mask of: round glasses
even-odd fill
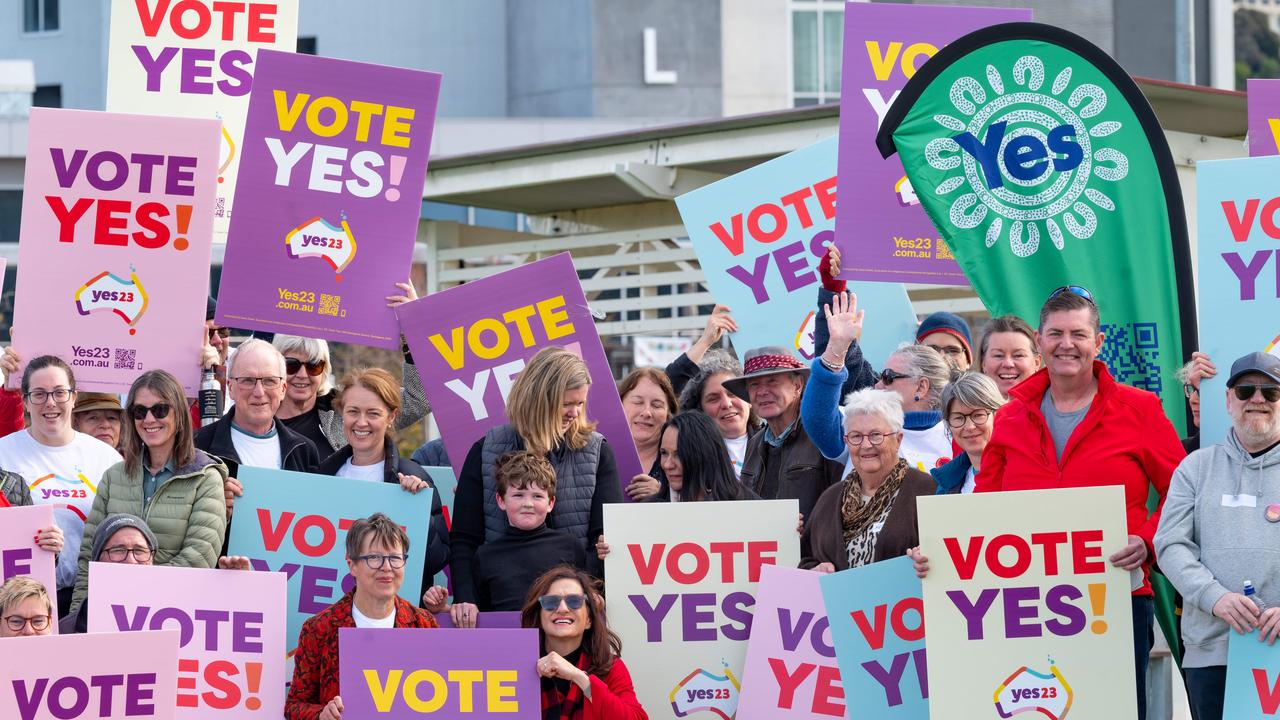
[[[859,447],[864,441],[868,442],[873,446],[877,446],[881,445],[888,434],[878,431],[874,431],[869,433],[851,432],[844,436],[845,441],[852,447]]]
[[[991,415],[990,411],[983,409],[978,409],[968,413],[953,413],[948,416],[948,423],[952,428],[959,429],[963,427],[967,421],[971,420],[975,426],[982,426],[987,423]]]
[[[41,632],[49,627],[50,620],[50,616],[46,615],[27,617],[17,615],[5,616],[4,621],[11,632],[20,633],[29,623],[34,631]]]
[[[371,554],[357,557],[356,560],[362,561],[369,569],[376,570],[383,568],[384,564],[388,566],[392,569],[399,569],[403,568],[408,556],[404,554],[392,555]]]

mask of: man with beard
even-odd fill
[[[1153,541],[1161,510],[1148,514],[1147,501],[1153,486],[1162,503],[1173,471],[1186,455],[1175,429],[1165,415],[1159,398],[1154,393],[1117,383],[1104,364],[1096,359],[1104,343],[1098,309],[1089,290],[1073,285],[1056,289],[1042,306],[1036,338],[1046,367],[1010,390],[1010,401],[996,413],[991,440],[983,453],[981,469],[976,479],[976,492],[1119,485],[1124,488],[1129,542],[1108,558],[1113,565],[1144,575],[1141,585],[1132,595],[1134,655],[1139,720],[1145,718],[1146,674],[1153,637],[1154,595],[1146,574],[1154,555]]]
[[[1257,351],[1235,360],[1227,383],[1226,404],[1233,425],[1225,441],[1192,453],[1176,469],[1155,540],[1161,568],[1184,597],[1182,630],[1185,646],[1183,661],[1190,704],[1198,720],[1222,719],[1229,633],[1259,629],[1258,640],[1273,644],[1280,633],[1280,504],[1280,423],[1280,358]],[[1270,608],[1262,613],[1254,601],[1239,592],[1249,580]]]

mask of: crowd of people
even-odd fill
[[[1104,340],[1097,306],[1087,288],[1066,285],[1046,297],[1036,328],[1012,315],[991,319],[976,342],[964,318],[934,312],[875,370],[859,346],[864,322],[876,322],[838,280],[840,254],[832,248],[822,263],[813,361],[805,364],[787,347],[741,348],[741,359],[718,346],[738,328],[729,308],[717,305],[698,341],[666,368],[637,368],[614,387],[596,388],[583,360],[561,348],[545,347],[532,358],[510,388],[505,421],[474,441],[462,463],[449,523],[435,491],[426,548],[411,548],[405,531],[381,513],[356,521],[346,533],[346,560],[355,588],[303,625],[285,711],[289,720],[341,719],[336,631],[343,627],[436,627],[435,613],[447,613],[456,628],[475,628],[484,612],[516,611],[525,627],[539,630],[543,717],[645,719],[603,605],[604,505],[625,501],[665,503],[795,499],[800,507],[801,566],[826,574],[908,554],[923,577],[930,563],[919,551],[916,496],[1112,485],[1124,487],[1128,537],[1108,561],[1133,574],[1133,641],[1139,717],[1145,717],[1147,662],[1154,638],[1151,569],[1155,561],[1181,594],[1185,678],[1197,720],[1221,719],[1228,633],[1256,629],[1267,643],[1280,636],[1280,546],[1275,537],[1280,506],[1260,509],[1280,494],[1280,358],[1258,352],[1232,362],[1225,402],[1233,424],[1226,441],[1201,447],[1198,434],[1180,440],[1155,394],[1117,383],[1098,357]],[[244,487],[240,466],[286,469],[398,485],[407,494],[435,488],[423,466],[450,464],[438,439],[404,459],[397,451],[396,432],[430,413],[417,371],[406,353],[400,379],[382,369],[353,369],[337,380],[325,341],[291,336],[249,339],[230,352],[228,329],[214,325],[211,303],[203,362],[215,371],[233,406],[221,419],[198,428],[199,413],[172,373],[155,369],[137,376],[122,405],[115,395],[77,392],[74,370],[56,356],[32,357],[22,370],[20,397],[26,417],[0,430],[0,505],[51,504],[56,521],[31,542],[57,555],[55,588],[17,577],[0,588],[0,631],[4,636],[85,632],[90,561],[251,570],[248,558],[226,556],[225,541]],[[616,391],[645,474],[620,479],[614,451],[585,412],[589,393]],[[1218,373],[1211,359],[1198,352],[1183,370],[1187,399],[1198,414],[1200,380]],[[401,594],[407,562],[423,564],[423,587]],[[22,360],[10,348],[0,360],[0,369],[16,373]],[[1242,591],[1247,580],[1273,606],[1264,610]],[[403,283],[387,303],[409,302],[417,296]],[[434,585],[431,578],[447,567],[452,588]],[[1153,489],[1160,504],[1147,510]]]

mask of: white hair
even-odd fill
[[[262,351],[274,356],[277,362],[280,377],[285,377],[285,357],[272,344],[258,338],[251,338],[238,346],[228,359],[227,366],[227,378],[235,378],[234,367],[236,360],[244,354],[256,351]]]
[[[904,413],[901,397],[895,392],[870,388],[865,388],[849,394],[846,398],[843,410],[845,431],[847,432],[852,418],[859,416],[876,416],[885,421],[894,433],[902,432],[904,424]]]
[[[275,334],[271,344],[282,354],[293,352],[303,356],[309,362],[324,361],[325,365],[325,371],[318,393],[322,394],[334,388],[331,357],[328,344],[325,340],[284,334]]]

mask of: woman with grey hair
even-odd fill
[[[904,428],[904,412],[901,398],[896,393],[868,388],[851,393],[844,407],[844,441],[849,452],[853,468],[843,480],[824,491],[805,524],[801,540],[802,567],[826,573],[857,567],[901,555],[918,543],[916,497],[933,494],[935,485],[929,475],[910,466],[899,454]]]
[[[735,474],[740,477],[748,441],[751,435],[761,427],[761,420],[751,405],[723,387],[723,381],[742,375],[743,371],[741,363],[725,350],[714,350],[706,353],[699,366],[699,372],[684,388],[680,395],[679,407],[682,411],[699,410],[713,420],[724,442],[734,466]]]
[[[983,374],[968,371],[947,385],[942,394],[943,415],[955,444],[963,451],[944,466],[929,471],[937,483],[937,494],[971,493],[974,488],[976,475],[980,468],[982,453],[990,440],[996,411],[1006,402],[996,381]]]
[[[341,415],[336,411],[333,372],[328,345],[326,340],[277,334],[271,342],[285,357],[286,394],[275,417],[292,430],[310,439],[316,446],[322,459],[347,445]],[[396,419],[395,429],[403,429],[419,421],[430,411],[417,369],[407,357],[402,367],[401,410]]]
[[[945,465],[952,458],[953,448],[942,421],[942,394],[950,380],[953,370],[939,353],[928,346],[904,343],[889,356],[875,386],[878,389],[892,391],[900,396],[904,413],[903,439],[901,453],[912,467],[925,471]]]

